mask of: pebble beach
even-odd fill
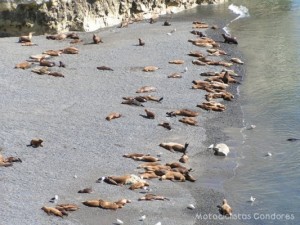
[[[193,57],[187,55],[191,51],[200,51],[207,55],[206,48],[195,46],[187,40],[198,38],[190,33],[194,21],[202,21],[208,23],[210,28],[198,30],[220,43],[220,49],[226,51],[228,55],[211,57],[212,59],[229,61],[232,57],[242,57],[237,45],[223,43],[222,27],[227,23],[220,18],[213,20],[191,13],[186,18],[184,13],[178,13],[171,18],[162,16],[156,23],[151,24],[146,20],[131,24],[126,28],[111,27],[93,32],[102,38],[103,43],[91,44],[93,33],[77,33],[83,42],[74,46],[79,49],[79,54],[65,54],[49,59],[57,64],[60,60],[66,64],[65,68],[54,67],[50,70],[61,72],[65,77],[58,77],[34,74],[30,69],[23,70],[13,68],[16,64],[24,61],[31,56],[50,49],[57,50],[70,46],[70,40],[47,40],[45,35],[32,37],[32,41],[36,46],[21,46],[17,37],[1,38],[0,43],[2,52],[0,82],[1,101],[0,132],[1,154],[6,157],[11,156],[21,158],[23,163],[14,163],[12,167],[0,167],[0,211],[1,225],[21,224],[64,224],[77,225],[116,224],[118,218],[126,224],[181,224],[234,224],[239,221],[221,220],[201,220],[197,215],[219,214],[218,208],[224,197],[230,202],[230,198],[223,189],[222,182],[232,176],[230,166],[234,158],[235,147],[229,145],[232,152],[227,158],[215,156],[207,146],[218,143],[226,143],[227,138],[224,128],[243,126],[236,83],[227,88],[236,97],[231,101],[216,100],[226,106],[226,110],[222,112],[206,111],[195,106],[205,101],[205,91],[192,89],[192,80],[206,79],[199,74],[210,71],[219,72],[225,67],[219,66],[201,66],[192,64]],[[121,157],[125,154],[136,152],[155,156],[160,155],[161,163],[177,162],[182,154],[170,152],[158,145],[163,142],[189,143],[188,151],[189,161],[184,166],[194,169],[191,173],[197,182],[181,182],[153,179],[147,181],[150,185],[151,193],[167,197],[170,201],[137,201],[143,195],[142,190],[129,190],[127,185],[119,186],[95,182],[103,176],[120,176],[126,174],[139,174],[142,170],[136,168],[141,162]],[[122,97],[139,95],[135,92],[142,86],[154,86],[157,92],[145,93],[140,95],[151,95],[164,99],[160,103],[148,101],[143,103],[144,107],[122,104]],[[58,203],[75,203],[81,208],[63,218],[47,215],[41,208],[45,206],[56,206],[48,201],[58,194]],[[132,202],[115,211],[88,207],[81,202],[93,199],[104,199],[114,201],[124,198]],[[167,117],[165,113],[180,109],[189,109],[200,113],[196,118],[199,126],[192,126],[179,122],[180,117]],[[241,83],[245,71],[242,65],[235,64],[229,68],[241,76],[237,78]],[[26,147],[34,137],[44,139],[43,147],[36,148]],[[110,112],[117,112],[121,114],[120,118],[109,121],[105,119]],[[155,112],[155,119],[146,119],[144,108]],[[78,190],[88,187],[92,188],[93,192],[89,194],[78,194]],[[151,72],[143,72],[144,66],[157,66],[158,70]],[[157,124],[168,121],[173,128],[169,131]],[[167,63],[176,59],[184,60],[183,64],[177,65]],[[167,78],[172,72],[181,74],[183,78]],[[96,70],[100,66],[111,67],[113,71]],[[138,37],[145,41],[145,46],[138,46]],[[170,22],[172,26],[163,26],[165,19]],[[190,204],[194,204],[195,210],[187,209]],[[138,221],[142,215],[146,215],[145,221]],[[211,29],[211,25],[217,25],[220,29]]]

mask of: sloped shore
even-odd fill
[[[226,160],[218,158],[211,151],[207,151],[208,144],[226,141],[226,137],[222,131],[224,127],[236,126],[242,121],[239,109],[238,96],[231,102],[225,102],[227,108],[225,112],[207,112],[195,106],[205,100],[205,91],[191,89],[193,80],[203,79],[198,74],[207,71],[221,71],[222,67],[192,65],[193,58],[187,55],[191,50],[199,50],[206,54],[206,49],[191,45],[187,40],[197,38],[190,33],[194,19],[222,26],[219,20],[212,21],[195,15],[193,19],[183,19],[177,14],[171,21],[172,26],[162,26],[164,18],[151,25],[146,21],[133,24],[126,28],[108,28],[97,32],[104,40],[99,45],[89,44],[92,40],[92,33],[78,33],[85,44],[78,44],[79,55],[64,55],[51,59],[56,62],[63,61],[67,68],[54,68],[64,74],[63,78],[35,74],[27,70],[18,70],[13,68],[15,64],[24,61],[30,56],[51,49],[57,50],[69,46],[69,40],[58,41],[46,40],[45,36],[34,36],[33,41],[38,46],[24,47],[17,43],[18,38],[4,38],[0,40],[2,46],[1,101],[1,154],[5,156],[12,155],[21,158],[23,162],[6,168],[1,168],[1,210],[0,214],[3,224],[114,224],[119,217],[126,224],[141,224],[139,217],[146,214],[145,224],[155,224],[159,221],[164,224],[234,224],[230,221],[200,220],[195,214],[218,213],[217,205],[224,199],[221,182],[232,175],[226,167],[233,159]],[[179,160],[181,154],[170,152],[158,146],[162,142],[189,143],[188,152],[190,160],[186,166],[193,168],[192,175],[197,179],[196,183],[149,180],[153,193],[166,196],[171,201],[153,201],[149,202],[137,201],[142,195],[139,190],[132,191],[126,186],[121,187],[95,181],[103,176],[130,174],[138,174],[138,162],[121,157],[125,154],[135,152],[155,155],[162,153],[161,159],[163,164]],[[156,87],[157,91],[149,94],[164,98],[161,104],[154,102],[146,102],[144,108],[121,104],[123,96],[135,96],[138,88],[148,85]],[[52,206],[49,200],[55,195],[59,196],[58,203],[74,203],[80,206],[79,210],[62,219],[47,215],[40,209],[43,205]],[[80,203],[86,200],[100,198],[114,201],[124,197],[133,201],[123,208],[115,211],[86,207]],[[171,118],[166,117],[166,112],[185,108],[200,112],[197,118],[199,126],[188,126],[178,121],[179,117]],[[40,148],[25,147],[34,136],[44,139],[44,146]],[[206,29],[207,35],[222,42],[221,30]],[[235,56],[237,46],[220,43],[222,49]],[[118,112],[122,114],[121,118],[109,122],[104,119],[111,112]],[[154,120],[142,117],[145,108],[157,113]],[[150,65],[160,67],[157,71],[150,73],[143,72],[142,67]],[[169,121],[173,127],[171,131],[157,126],[162,121]],[[95,191],[91,194],[77,194],[78,190],[90,186]],[[172,79],[166,77],[175,72],[182,73],[187,68],[181,79]],[[182,65],[172,65],[167,62],[175,59],[181,59],[186,62]],[[103,65],[111,67],[114,71],[100,71],[95,68]],[[137,46],[139,37],[145,41],[145,46]],[[196,210],[187,209],[188,204],[195,204]],[[236,71],[243,73],[240,66],[232,66]],[[229,90],[236,95],[236,84]],[[221,57],[228,60],[231,56]],[[174,28],[176,31],[168,35]]]

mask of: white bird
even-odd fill
[[[58,199],[58,195],[56,195],[52,198],[50,198],[52,199],[48,202],[57,203]]]
[[[214,144],[212,144],[207,148],[209,149],[213,149],[214,148]]]
[[[103,183],[106,177],[104,176],[100,178],[97,180],[97,183]]]
[[[252,202],[254,202],[256,198],[255,198],[252,196],[251,196],[249,201]]]
[[[173,33],[176,32],[176,28],[175,28],[169,33]]]
[[[164,154],[161,152],[157,154],[157,157],[160,157]]]
[[[77,179],[77,175],[75,173],[74,178]]]
[[[167,35],[171,36],[173,34],[171,33],[167,33]]]
[[[154,225],[161,225],[161,222],[159,222]]]
[[[196,208],[195,207],[193,204],[189,204],[187,207],[187,208],[192,210]]]
[[[257,128],[256,127],[256,125],[251,125],[245,129],[250,130]]]
[[[187,69],[189,68],[185,67],[184,72],[185,73],[189,70]]]
[[[120,225],[125,223],[122,221],[123,220],[117,219],[117,223],[116,224]]]
[[[144,215],[140,217],[139,220],[140,221],[144,221],[146,219],[146,215]]]
[[[265,155],[268,156],[272,156],[272,154],[273,153],[269,152]]]

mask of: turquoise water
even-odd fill
[[[242,1],[231,1],[227,4],[244,5],[249,11],[250,16],[236,20],[228,25],[230,32],[239,38],[239,46],[244,55],[246,62],[246,76],[240,88],[240,92],[245,126],[256,125],[255,130],[241,130],[243,138],[238,150],[239,156],[237,160],[238,166],[232,179],[225,183],[225,190],[230,193],[231,200],[238,209],[237,213],[248,214],[251,218],[246,220],[250,224],[300,224],[300,142],[287,142],[287,138],[300,138],[300,73],[299,69],[300,59],[300,1],[272,1],[247,0]],[[248,202],[251,195],[257,198],[253,203]],[[270,158],[265,156],[267,152],[273,153]]]

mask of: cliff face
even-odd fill
[[[177,12],[194,7],[200,4],[217,4],[225,0],[50,0],[46,1],[42,0],[0,0],[0,30],[4,36],[6,32],[12,35],[34,31],[37,33],[49,33],[66,32],[70,30],[81,31],[93,31],[101,28],[119,24],[123,21],[136,21],[153,17],[164,14]]]

